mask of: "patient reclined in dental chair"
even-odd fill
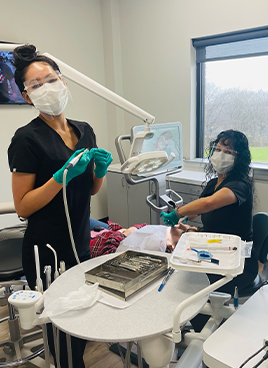
[[[137,225],[134,225],[127,229],[124,228],[118,224],[108,221],[108,229],[104,229],[98,232],[91,231],[91,240],[90,244],[91,256],[93,258],[106,254],[122,251],[126,251],[127,249],[136,250],[151,250],[171,253],[174,249],[181,235],[190,228],[188,225],[183,224],[179,224],[172,228],[162,225],[149,225],[145,223]]]

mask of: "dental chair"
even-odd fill
[[[267,262],[268,248],[268,213],[264,212],[259,212],[253,216],[253,247],[252,249],[256,254],[258,258],[259,266],[258,274],[252,284],[245,288],[239,291],[239,302],[242,303],[248,299],[251,296],[262,286],[264,281],[261,276],[264,266]]]
[[[8,303],[8,297],[15,291],[26,288],[27,283],[23,278],[24,274],[22,266],[22,259],[21,255],[22,249],[22,243],[27,224],[23,224],[17,226],[6,228],[0,230],[0,285],[1,291],[0,302],[0,306],[8,306],[8,317],[2,318],[0,323],[8,321],[9,338],[0,342],[0,367],[5,367],[16,366],[39,356],[44,351],[42,337],[42,331],[38,330],[33,332],[22,335],[20,329],[18,318],[15,313],[14,307]],[[14,204],[9,202],[0,204],[0,215],[5,215],[11,213],[15,213]],[[40,358],[40,363],[39,367],[42,367],[42,363],[43,359]]]

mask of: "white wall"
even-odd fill
[[[191,75],[194,62],[191,58],[191,39],[194,38],[267,25],[268,2],[264,0],[259,0],[255,2],[251,0],[227,0],[223,2],[218,0],[120,0],[120,8],[123,84],[124,96],[157,117],[156,122],[180,120],[183,126],[184,156],[189,159],[194,157],[194,140],[190,141],[190,136],[194,135],[195,125],[195,110],[191,108],[191,96],[195,101],[195,91],[191,90],[195,83],[195,79],[191,80]]]
[[[22,43],[32,43],[42,52],[48,52],[84,73],[101,84],[105,84],[104,55],[102,22],[101,5],[99,0],[78,0],[74,1],[68,0],[43,0],[28,1],[14,0],[5,4],[8,9],[8,15],[1,18],[0,27],[0,40]],[[106,103],[91,93],[67,81],[72,97],[66,110],[66,116],[72,118],[86,121],[93,126],[99,147],[109,149],[106,114]],[[9,171],[7,160],[7,150],[12,136],[17,128],[27,123],[38,114],[33,108],[26,106],[0,106],[0,121],[1,125],[0,146],[0,159],[1,181],[0,202],[12,201],[11,184],[11,175]],[[107,217],[106,183],[100,193],[92,199],[92,215],[97,218]],[[9,215],[8,223],[13,215]],[[2,218],[0,228],[3,224]]]
[[[192,38],[267,25],[268,2],[264,0],[227,0],[223,2],[218,0],[89,0],[26,1],[14,0],[7,3],[11,16],[2,17],[0,25],[1,40],[35,44],[41,52],[48,52],[69,64],[98,82],[108,87],[156,117],[156,122],[181,121],[183,128],[183,144],[184,156],[188,159],[194,157],[195,139],[195,65],[194,54],[191,44]],[[70,82],[67,81],[72,94],[72,99],[65,112],[68,117],[87,121],[92,125],[96,133],[99,146],[113,151],[114,162],[119,162],[114,147],[114,140],[117,135],[129,133],[131,125],[141,125],[140,121]],[[10,179],[6,151],[14,131],[34,117],[36,113],[31,108],[24,106],[0,106],[0,120],[2,127],[0,138],[0,158],[1,180],[0,202],[12,201]],[[92,201],[92,215],[97,218],[107,217],[106,184],[101,191]],[[256,188],[260,199],[257,210],[268,210],[268,203],[266,198],[267,182],[256,182]]]
[[[194,38],[263,26],[267,25],[268,2],[264,0],[227,0],[223,2],[218,0],[120,0],[120,8],[122,75],[124,97],[141,107],[156,117],[156,122],[181,121],[183,130],[183,147],[184,157],[188,159],[194,158],[195,146],[195,62],[191,39]],[[267,182],[256,182],[256,192],[259,199],[256,206],[255,211],[268,211]],[[127,133],[131,125],[137,125],[136,119],[130,117],[126,119],[125,128]]]

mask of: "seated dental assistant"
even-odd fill
[[[203,227],[195,231],[199,231],[228,234],[240,236],[243,241],[252,241],[252,236],[253,182],[249,175],[251,159],[247,137],[241,132],[233,130],[228,130],[220,133],[215,140],[210,143],[209,156],[209,161],[206,169],[207,175],[213,178],[207,182],[203,191],[198,199],[183,206],[175,208],[171,213],[167,214],[162,213],[165,223],[172,226],[178,223],[179,219],[188,216],[189,219],[201,215]],[[235,286],[238,286],[238,290],[242,290],[253,282],[258,272],[258,265],[257,256],[252,249],[251,258],[246,259],[243,274],[236,277],[230,282],[218,290],[227,292],[233,295]],[[214,275],[208,275],[211,283],[221,276]]]
[[[22,253],[22,261],[24,272],[30,287],[34,289],[36,281],[36,275],[34,253],[34,245],[38,245],[39,253],[41,276],[45,265],[51,265],[53,276],[55,263],[53,253],[45,244],[49,244],[57,251],[58,262],[65,261],[67,268],[76,264],[71,244],[64,207],[62,189],[63,185],[63,172],[69,161],[81,152],[82,156],[76,166],[69,168],[66,179],[68,206],[77,253],[81,262],[90,258],[90,225],[89,221],[91,195],[97,194],[101,187],[109,165],[113,161],[110,152],[97,147],[95,134],[89,123],[67,119],[63,113],[68,101],[68,90],[60,72],[58,65],[51,59],[37,53],[35,46],[31,45],[18,46],[14,51],[15,80],[24,98],[29,104],[33,104],[39,111],[39,115],[29,123],[16,131],[8,149],[9,166],[12,173],[12,188],[15,208],[18,216],[29,219],[23,242]],[[74,366],[83,367],[83,349]],[[65,362],[62,367],[67,366]]]

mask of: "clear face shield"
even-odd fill
[[[53,120],[63,112],[68,102],[69,93],[68,89],[63,80],[61,74],[51,69],[51,72],[43,78],[32,79],[24,83],[25,89],[30,99],[33,104],[39,111],[42,116],[47,120]]]
[[[214,145],[213,146],[210,154],[210,158],[212,156],[214,152],[218,152],[219,153],[221,152],[227,155],[230,155],[236,157],[237,153],[238,152],[232,149],[228,147],[230,146],[225,146],[219,143],[218,143]]]

